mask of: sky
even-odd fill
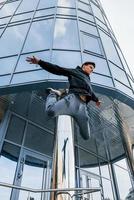
[[[119,44],[125,57],[131,71],[134,77],[134,21],[133,23],[134,15],[134,0],[100,0],[104,9],[108,19],[112,27]]]

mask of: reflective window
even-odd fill
[[[59,7],[61,8],[59,8],[58,6],[57,10],[57,14],[66,15],[76,15],[76,11],[74,9],[64,8]]]
[[[89,4],[89,0],[79,0],[84,3]]]
[[[117,182],[120,194],[120,199],[125,199],[129,193],[129,191],[132,187],[129,175],[127,171],[122,169],[123,168],[117,167],[119,166],[114,165],[115,172],[117,180]]]
[[[75,0],[58,0],[58,6],[67,7],[75,7]]]
[[[113,42],[109,36],[104,33],[104,32],[99,30],[100,34],[103,44],[106,54],[108,59],[112,61],[113,63],[117,64],[117,65],[122,67],[122,65],[120,61],[119,57],[115,48]]]
[[[21,144],[24,132],[25,125],[25,121],[15,116],[12,116],[10,120],[7,132],[6,137],[7,140],[12,141],[16,143]]]
[[[0,86],[3,86],[8,85],[11,77],[12,76],[8,75],[6,76],[0,76]]]
[[[93,73],[91,76],[91,80],[94,84],[95,83],[102,85],[105,85],[111,87],[113,87],[113,83],[111,78],[103,76]]]
[[[103,177],[107,177],[105,178],[110,179],[109,169],[109,165],[105,163],[107,162],[106,161],[99,159],[100,163],[101,176]]]
[[[80,48],[79,45],[78,33],[77,24],[75,20],[65,19],[57,19],[56,22],[54,34],[54,47],[52,48],[69,49],[76,49],[76,50]]]
[[[96,157],[85,151],[80,149],[79,151],[80,159],[79,157],[80,161],[79,159],[80,164],[80,168],[82,168],[82,169],[87,171],[90,172],[94,173],[99,175],[99,166],[97,157]]]
[[[13,15],[14,12],[20,2],[21,1],[14,1],[16,2],[6,3],[2,8],[1,10],[0,8],[0,18],[3,17],[10,15]]]
[[[38,2],[40,0],[30,0],[30,3],[27,3],[27,0],[23,0],[18,9],[16,13],[27,12],[28,11],[35,10]]]
[[[46,61],[50,61],[50,52],[48,51],[42,51],[44,52],[39,52],[31,54],[32,53],[23,55],[22,54],[17,65],[16,72],[26,71],[31,70],[39,69],[41,67],[38,65],[31,65],[26,61],[26,57],[30,57],[34,55],[36,57],[39,59],[45,60]]]
[[[80,26],[80,30],[81,30],[88,33],[98,36],[98,34],[97,30],[95,26],[91,25],[80,20],[79,25]]]
[[[40,0],[40,2],[38,6],[38,10],[40,8],[47,8],[55,6],[55,0],[47,0],[43,1],[45,0]]]
[[[108,29],[106,25],[100,21],[101,20],[96,19],[97,24],[101,27],[108,32]]]
[[[87,4],[84,3],[80,1],[78,3],[78,8],[84,10],[84,11],[92,13],[91,11],[91,7]]]
[[[52,32],[52,21],[54,20],[50,19],[49,20],[45,20],[41,21],[33,22],[25,44],[24,47],[23,52],[25,52],[37,50],[46,49],[50,48],[51,43],[51,39],[50,39]]]
[[[36,71],[22,73],[14,74],[11,84],[26,83],[26,82],[28,83],[32,81],[34,82],[42,80],[45,81],[46,78],[48,78],[47,72],[43,70],[40,70]]]
[[[25,36],[28,28],[28,24],[24,24],[22,25],[15,26],[9,27],[8,27],[0,40],[0,56],[6,56],[10,55],[17,54],[20,52]],[[15,43],[15,48],[14,46]],[[10,45],[10,49],[9,47]]]
[[[11,21],[11,22],[20,21],[28,19],[31,19],[33,15],[33,12],[28,12],[30,13],[24,13],[18,14],[14,16],[13,17]]]
[[[13,56],[15,57],[1,58],[0,61],[0,74],[6,74],[11,73],[14,67],[17,60],[17,56]]]
[[[109,63],[110,67],[113,77],[120,81],[121,82],[129,86],[130,86],[129,81],[128,83],[128,79],[124,71],[119,68],[110,62]]]
[[[49,15],[54,15],[55,11],[55,8],[52,8],[48,9],[40,10],[36,11],[36,13],[34,17],[34,18],[39,17],[41,17]]]
[[[10,17],[5,17],[1,19],[0,20],[0,25],[3,25],[8,23],[10,19]]]
[[[83,56],[83,62],[89,61],[94,62],[95,62],[96,66],[94,72],[100,73],[101,74],[110,75],[109,69],[107,63],[105,59],[97,57],[98,56],[93,56],[89,54],[84,53]]]
[[[83,49],[86,50],[99,54],[103,54],[103,52],[99,38],[88,36],[90,35],[82,34],[83,45]]]
[[[102,182],[104,194],[104,199],[114,200],[115,198],[114,199],[112,188],[111,181],[110,181],[106,179],[102,178]]]
[[[26,136],[24,144],[25,146],[31,149],[33,149],[42,153],[45,153],[47,155],[52,156],[53,152],[53,142],[54,136],[51,134],[46,132],[46,131],[34,126],[29,124],[27,129]]]
[[[16,168],[19,155],[19,153],[20,149],[16,146],[6,143],[3,146],[2,151],[0,157],[0,181],[3,182],[11,184],[13,184],[15,173]],[[3,200],[9,200],[10,198],[11,193],[11,189],[9,188],[0,187],[0,199]]]
[[[81,10],[78,10],[78,16],[85,19],[86,20],[90,20],[88,21],[94,22],[94,20],[93,16],[88,13],[85,12]],[[86,30],[86,32],[87,32],[87,31]]]
[[[116,79],[115,82],[116,87],[124,93],[125,93],[130,96],[134,97],[134,95],[131,89],[117,81]]]
[[[105,23],[101,10],[93,3],[91,1],[91,5],[93,10],[94,15],[103,22]]]
[[[52,54],[52,63],[54,63],[62,67],[70,68],[74,68],[79,65],[81,65],[81,56],[80,52],[76,52],[62,51],[53,51]],[[63,77],[59,76],[58,76],[51,74],[48,76],[51,78],[57,79],[61,79]],[[63,79],[67,79],[66,78],[64,75]]]

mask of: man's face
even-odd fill
[[[83,65],[82,70],[88,74],[89,75],[93,72],[94,68],[95,67],[91,64],[87,64],[89,65]]]

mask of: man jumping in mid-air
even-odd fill
[[[55,90],[51,88],[50,89],[50,93],[47,98],[46,103],[46,111],[49,116],[54,117],[60,115],[69,115],[73,117],[76,121],[78,124],[80,128],[80,133],[82,137],[86,140],[89,139],[90,133],[89,121],[89,117],[87,107],[87,103],[92,100],[96,102],[96,106],[98,106],[99,107],[101,103],[94,93],[92,88],[89,75],[92,73],[95,67],[95,63],[91,62],[84,62],[80,68],[79,66],[74,69],[70,69],[61,67],[44,61],[40,60],[33,56],[34,57],[27,57],[26,61],[30,63],[31,64],[36,64],[40,65],[43,69],[53,74],[66,76],[68,77],[69,85],[70,83],[68,94],[59,100],[58,99],[62,94],[63,93],[59,90]]]

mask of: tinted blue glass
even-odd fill
[[[109,85],[109,87],[113,87],[113,83],[111,78],[103,76],[93,73],[91,76],[91,81],[94,83],[101,84],[99,85],[104,85],[108,87]]]
[[[99,38],[89,36],[89,35],[82,34],[83,48],[85,50],[86,50],[99,54],[103,54],[103,49],[102,51],[101,44]]]
[[[55,6],[55,0],[40,0],[40,2],[38,8],[38,9],[41,8],[47,8]]]
[[[117,64],[117,65],[122,67],[122,64],[121,63],[118,55],[114,45],[113,42],[110,37],[103,32],[99,30],[100,34],[103,44],[106,54],[108,59],[112,61],[113,63]]]
[[[13,56],[15,57],[4,58],[0,59],[0,74],[7,74],[12,72],[13,68],[14,67],[17,60],[17,56]]]
[[[46,61],[50,61],[50,52],[48,51],[43,51],[45,52],[40,52],[31,54],[30,52],[30,54],[22,55],[21,56],[17,65],[16,72],[24,71],[33,70],[40,68],[38,64],[38,66],[36,65],[31,65],[27,62],[26,61],[26,57],[30,57],[34,55],[34,56],[38,58]]]
[[[121,69],[110,62],[109,63],[110,67],[113,77],[120,81],[121,82],[127,85],[127,86],[131,86],[130,85],[128,81],[127,77],[124,71],[122,70]]]
[[[94,62],[95,62],[96,66],[95,70],[93,71],[101,74],[109,75],[110,75],[110,74],[106,60],[102,58],[99,58],[99,57],[84,53],[83,56],[83,62],[89,61]]]
[[[23,0],[16,13],[27,12],[28,11],[35,10],[38,2],[40,0],[30,0],[30,2],[29,4],[27,0]]]
[[[0,87],[3,86],[4,86],[8,85],[11,77],[12,76],[9,75],[5,76],[0,76]]]
[[[58,0],[58,6],[67,7],[75,7],[75,0]]]
[[[115,84],[117,88],[118,89],[122,91],[122,92],[127,94],[128,95],[133,97],[134,99],[134,94],[131,89],[130,89],[124,85],[119,82],[115,80]]]
[[[75,20],[65,19],[57,19],[56,21],[54,35],[54,48],[65,49],[74,49],[76,50],[80,48],[79,45],[78,33],[77,24]]]
[[[63,8],[59,7],[57,9],[57,14],[66,15],[76,15],[76,13],[75,9],[64,8],[62,7]]]
[[[27,81],[27,83],[29,82],[44,81],[48,78],[47,74],[49,74],[44,70],[40,70],[36,71],[22,73],[14,74],[11,84],[26,83]]]
[[[20,52],[25,36],[28,29],[28,24],[25,24],[16,26],[8,27],[0,40],[0,56],[6,56],[16,54]]]
[[[79,1],[78,4],[78,8],[83,10],[84,11],[92,13],[91,11],[91,7],[89,5]]]
[[[49,8],[47,9],[36,11],[36,13],[34,17],[41,17],[50,15],[54,15],[55,11],[55,8]]]
[[[115,199],[113,195],[112,186],[111,181],[110,181],[106,179],[102,178],[102,182],[104,193],[105,200],[106,199],[114,200]]]
[[[4,25],[8,23],[10,19],[10,17],[5,17],[1,19],[0,20],[0,25]]]
[[[25,13],[13,16],[12,20],[11,21],[11,22],[20,21],[28,19],[32,19],[31,18],[33,14],[33,12],[28,12],[30,13]]]
[[[14,12],[20,2],[21,1],[16,1],[14,2],[5,4],[0,11],[0,18],[3,17],[10,15],[13,15]]]
[[[91,6],[93,10],[94,15],[98,18],[103,22],[105,23],[101,10],[94,4],[91,2]]]
[[[97,24],[101,27],[108,32],[108,29],[106,25],[100,21],[101,20],[96,19]]]
[[[96,27],[90,24],[86,23],[82,21],[79,22],[80,30],[81,30],[88,33],[98,36],[98,33]]]
[[[31,51],[29,52],[36,50],[41,50],[50,48],[51,44],[51,38],[50,40],[52,33],[52,24],[53,20],[52,19],[48,19],[48,20],[39,21],[33,22],[25,44],[24,47],[23,52],[27,52]]]
[[[94,20],[93,16],[88,13],[85,12],[81,10],[78,10],[78,16],[85,19],[86,20],[90,20],[88,21],[94,22]]]

